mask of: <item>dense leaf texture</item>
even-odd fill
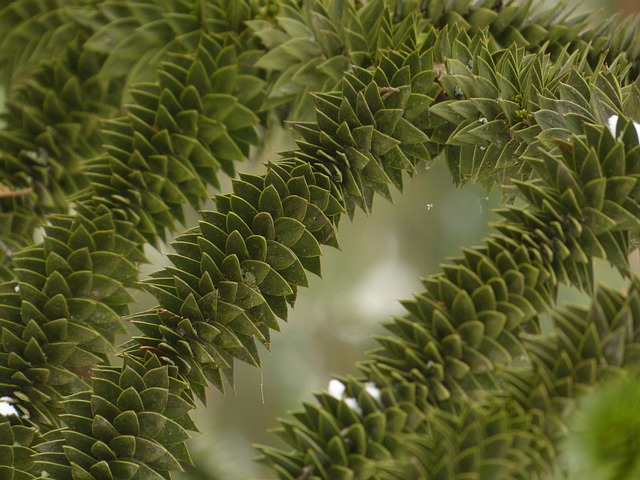
[[[572,16],[562,3],[546,8],[491,1],[195,1],[75,2],[64,9],[58,2],[12,2],[0,11],[0,24],[9,32],[3,44],[17,47],[0,55],[3,80],[8,86],[7,128],[0,134],[0,202],[6,283],[0,285],[0,393],[17,411],[0,424],[0,455],[9,478],[97,479],[163,479],[190,462],[185,443],[196,398],[206,402],[206,386],[232,384],[235,358],[259,367],[258,343],[269,349],[271,335],[311,273],[321,275],[321,245],[336,246],[340,215],[372,210],[374,194],[390,199],[392,186],[399,190],[420,161],[446,160],[455,183],[476,182],[503,189],[508,200],[494,234],[424,281],[425,290],[406,303],[407,314],[392,321],[356,377],[343,379],[344,396],[321,393],[278,430],[288,449],[261,447],[262,457],[282,479],[419,478],[531,478],[553,470],[569,412],[577,396],[601,378],[637,364],[638,281],[633,278],[627,296],[593,286],[593,258],[603,258],[630,277],[627,256],[640,229],[640,149],[634,121],[640,120],[637,20],[594,22],[590,16]],[[158,307],[128,315],[145,243],[155,245],[184,221],[183,206],[201,207],[221,171],[230,175],[261,141],[259,123],[289,118],[298,135],[296,148],[267,165],[265,174],[239,174],[230,193],[215,195],[216,211],[201,211],[199,225],[174,238],[171,263],[140,284],[158,300]],[[554,301],[561,282],[593,293],[591,309],[556,313]],[[108,364],[124,316],[140,330],[121,350],[122,367]],[[47,212],[43,243],[22,249]],[[555,331],[540,333],[540,315],[552,312]],[[47,31],[40,41],[29,34],[35,25]],[[613,114],[621,117],[614,132],[606,125]],[[45,59],[45,41],[56,53]]]

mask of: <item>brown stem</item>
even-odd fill
[[[24,196],[31,194],[34,190],[30,187],[24,188],[17,190],[10,190],[8,187],[0,185],[0,198],[4,198]]]
[[[637,1],[629,0],[617,0],[614,2],[617,9],[622,12],[627,14],[631,14],[636,13],[640,11],[640,2],[636,0]]]

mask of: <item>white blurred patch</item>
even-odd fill
[[[607,123],[610,131],[613,136],[615,137],[617,124],[619,117],[618,115],[613,115],[608,119]]]
[[[346,388],[343,383],[336,379],[332,379],[329,383],[328,392],[331,396],[337,399],[341,399],[343,396]]]
[[[608,127],[612,135],[616,138],[616,130],[619,117],[618,115],[612,115],[607,122]],[[640,143],[640,124],[633,122],[633,124],[637,134],[639,143]],[[622,139],[618,135],[617,140],[619,141]]]
[[[14,406],[6,400],[13,400],[9,398],[11,397],[3,397],[1,398],[0,399],[0,415],[5,416],[5,417],[13,415],[18,416],[18,412]]]
[[[354,411],[358,416],[362,416],[362,410],[360,406],[357,402],[355,398],[351,397],[349,397],[344,399],[344,401],[350,409]]]
[[[345,402],[345,404],[359,416],[363,414],[362,409],[355,398],[351,397],[344,397],[346,388],[342,382],[336,379],[332,379],[329,383],[328,392],[332,397]],[[365,382],[364,385],[366,391],[381,407],[382,405],[381,392],[374,382]]]
[[[382,405],[381,395],[381,391],[377,387],[374,382],[365,382],[364,384],[366,392],[380,405]]]

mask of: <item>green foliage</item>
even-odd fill
[[[0,453],[2,478],[163,479],[191,464],[185,442],[196,428],[189,416],[196,399],[206,403],[206,387],[232,385],[235,358],[260,367],[257,342],[270,349],[270,338],[311,273],[321,275],[321,244],[336,247],[340,216],[372,211],[374,194],[390,199],[421,161],[446,161],[456,184],[472,182],[503,190],[506,201],[494,234],[423,281],[425,290],[404,303],[407,313],[389,323],[355,377],[340,380],[345,392],[321,392],[277,429],[288,448],[260,447],[262,458],[283,479],[538,478],[561,472],[563,445],[574,404],[599,381],[636,367],[640,288],[627,260],[640,232],[640,149],[636,121],[640,120],[638,19],[595,21],[591,15],[573,16],[562,2],[548,8],[497,1],[262,1],[254,0],[87,2],[12,2],[0,10],[0,27],[5,32],[0,68],[7,95],[6,126],[0,135],[0,213],[4,284],[0,284],[0,396],[16,410],[0,422]],[[201,207],[221,173],[235,176],[235,162],[254,156],[265,126],[288,118],[297,134],[295,148],[267,165],[266,174],[238,174],[229,193],[215,195],[216,211],[201,210],[198,225],[175,237],[169,266],[138,282],[145,244],[157,245],[185,221],[184,207]],[[596,258],[606,260],[631,282],[627,295],[596,287],[592,269]],[[557,312],[556,297],[560,285],[575,286],[591,294],[591,307]],[[130,288],[144,288],[157,299],[157,307],[129,314]],[[116,347],[116,334],[127,332],[123,318],[139,329],[123,347]],[[553,317],[553,332],[541,332],[541,315]],[[33,230],[43,224],[44,239],[33,246]],[[611,459],[618,469],[636,452]]]
[[[9,419],[4,419],[0,426],[0,473],[2,477],[11,480],[30,479],[34,477],[28,472],[32,469],[34,463],[33,459],[34,453],[33,447],[39,440],[34,428],[24,424],[20,421],[10,417]]]
[[[615,478],[626,479],[634,478],[638,473],[637,457],[635,453],[637,448],[637,417],[633,414],[638,397],[638,381],[633,375],[604,383],[582,401],[577,414],[572,422],[572,432],[569,438],[572,445],[569,454],[570,460],[575,463],[577,475],[588,473],[594,478],[601,479]]]
[[[68,428],[50,432],[39,447],[34,469],[43,468],[54,478],[92,478],[129,479],[133,478],[158,479],[165,478],[170,471],[182,470],[181,465],[191,463],[184,441],[190,437],[186,430],[195,428],[188,416],[188,411],[194,407],[187,385],[177,374],[177,368],[163,365],[156,355],[150,354],[145,359],[128,357],[122,367],[102,367],[94,371],[91,381],[91,392],[84,391],[67,397],[63,404],[64,413],[60,417]],[[65,456],[60,463],[60,453]]]
[[[249,152],[249,147],[260,142],[254,125],[258,119],[251,109],[257,109],[261,103],[262,81],[243,71],[244,55],[238,56],[234,45],[222,46],[211,36],[203,35],[200,43],[192,55],[170,55],[158,71],[158,84],[138,84],[129,92],[137,103],[128,106],[128,117],[114,119],[106,125],[102,132],[109,144],[106,155],[98,157],[89,164],[89,174],[97,201],[113,209],[124,204],[129,218],[133,217],[137,227],[149,243],[155,243],[157,236],[164,238],[165,228],[175,230],[175,218],[184,223],[182,208],[183,204],[200,205],[207,196],[206,184],[218,185],[217,172],[221,167],[229,176],[234,173],[233,162],[243,159]]]
[[[256,339],[268,347],[271,328],[279,330],[276,316],[287,320],[287,302],[294,303],[298,286],[308,286],[305,269],[320,275],[320,244],[336,245],[333,219],[341,213],[341,205],[332,194],[331,181],[324,175],[314,173],[308,164],[299,162],[282,163],[271,167],[265,176],[242,175],[234,183],[234,194],[216,196],[217,212],[203,211],[199,228],[178,236],[173,244],[177,253],[168,255],[174,265],[154,274],[144,282],[144,287],[158,299],[160,308],[132,316],[132,321],[144,333],[143,337],[135,338],[133,348],[153,347],[178,365],[198,397],[205,402],[205,388],[209,382],[223,390],[221,370],[230,376],[234,357],[257,366],[260,362],[255,343]]]

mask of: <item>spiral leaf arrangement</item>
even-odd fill
[[[206,387],[232,385],[235,358],[259,367],[258,343],[269,349],[271,330],[277,330],[310,273],[321,275],[321,245],[336,246],[340,216],[372,211],[375,193],[390,200],[391,186],[399,190],[420,161],[445,160],[456,183],[474,182],[504,189],[507,201],[495,233],[424,281],[425,290],[404,303],[407,314],[393,319],[354,377],[340,379],[278,428],[287,450],[263,446],[261,459],[283,479],[528,478],[545,476],[557,466],[573,404],[596,382],[636,366],[639,285],[627,259],[640,228],[640,149],[636,121],[640,120],[637,20],[594,22],[591,16],[572,16],[562,2],[548,9],[499,1],[202,1],[182,2],[77,2],[64,9],[58,2],[12,2],[0,12],[0,24],[16,49],[0,56],[3,80],[8,86],[8,127],[0,134],[2,238],[6,259],[0,293],[0,456],[6,478],[107,479],[162,479],[192,463],[185,442],[196,428],[189,415],[197,400],[206,402]],[[158,245],[184,221],[184,206],[201,207],[221,172],[230,175],[261,141],[261,124],[288,118],[297,134],[296,147],[268,165],[264,174],[241,174],[232,181],[232,193],[215,195],[216,211],[201,210],[198,225],[175,237],[169,265],[138,283],[145,244]],[[606,259],[631,281],[626,295],[594,285],[593,259]],[[562,283],[590,292],[591,307],[558,312],[554,301]],[[143,287],[157,299],[158,307],[130,314],[130,288]],[[31,29],[41,25],[57,53],[48,60]],[[123,318],[139,330],[121,349],[115,346],[116,334],[125,333]],[[30,246],[32,231],[47,213],[43,242]],[[542,332],[539,318],[552,315],[554,331]],[[122,358],[122,365],[111,364],[114,352]]]

